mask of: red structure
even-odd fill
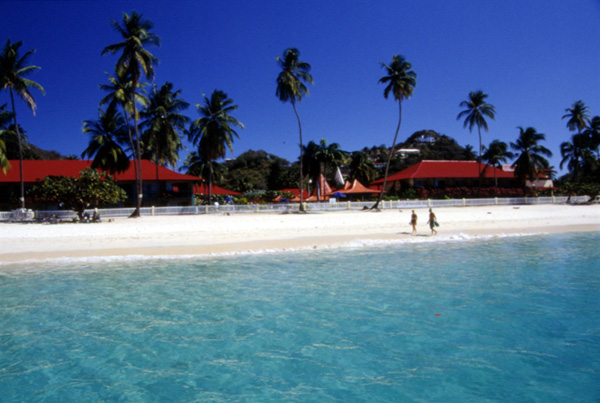
[[[397,191],[409,187],[439,188],[452,187],[477,187],[479,179],[480,165],[483,172],[483,186],[493,187],[496,177],[499,187],[512,187],[516,186],[513,172],[507,172],[497,168],[484,164],[480,164],[475,161],[450,161],[444,160],[438,161],[428,160],[424,160],[392,175],[388,176],[386,188],[387,187],[386,191]],[[372,186],[381,189],[383,182],[383,178],[373,181]]]
[[[147,160],[142,160],[143,199],[144,205],[191,205],[195,193],[208,193],[207,186],[203,183],[201,178],[176,172]],[[23,160],[23,167],[24,181],[26,190],[48,176],[78,177],[81,171],[91,167],[92,160]],[[20,198],[19,183],[20,185],[19,160],[10,160],[11,167],[5,175],[0,172],[0,209],[7,210],[16,207],[10,203]],[[126,205],[132,205],[135,198],[135,170],[133,161],[126,171],[112,175],[126,192],[128,196]],[[222,194],[233,195],[239,194],[213,185],[212,193],[216,195]]]

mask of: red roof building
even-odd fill
[[[510,187],[514,185],[514,174],[485,164],[480,164],[475,161],[454,161],[442,160],[438,161],[428,160],[424,160],[392,175],[388,176],[386,187],[386,191],[392,190],[397,191],[406,187],[424,187],[428,188],[447,187],[461,187],[465,186],[470,187],[477,186],[478,182],[480,165],[483,172],[483,186],[494,186],[495,177],[498,181],[498,186],[505,187]],[[381,178],[370,184],[380,189],[383,184],[384,179]]]
[[[176,172],[147,160],[142,160],[142,173],[144,201],[144,205],[168,204],[173,205],[191,205],[194,193],[207,193],[202,191],[206,186],[199,183],[203,180],[197,177]],[[48,176],[59,176],[74,177],[78,176],[79,172],[91,166],[92,161],[86,160],[23,160],[23,173],[26,190],[31,187],[37,182]],[[11,167],[5,175],[0,172],[0,209],[9,209],[14,206],[15,202],[20,196],[20,177],[18,160],[10,160]],[[128,194],[128,200],[124,203],[131,206],[135,198],[135,170],[133,162],[126,171],[112,175],[118,183]],[[236,194],[235,192],[229,191],[213,185],[213,194]]]

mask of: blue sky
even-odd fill
[[[30,62],[43,68],[30,77],[45,87],[46,96],[33,92],[39,107],[35,118],[21,101],[17,106],[18,118],[33,144],[68,155],[80,155],[90,139],[82,132],[82,121],[95,118],[102,93],[97,86],[106,81],[105,72],[113,72],[117,56],[101,55],[103,47],[121,41],[109,22],[122,19],[122,12],[137,11],[154,22],[154,31],[162,40],[162,46],[148,49],[160,59],[154,81],[159,85],[170,80],[192,106],[186,114],[195,120],[198,116],[194,104],[202,102],[202,94],[218,89],[225,91],[239,107],[235,115],[245,126],[228,157],[235,157],[250,149],[262,149],[293,161],[298,155],[298,129],[291,105],[282,103],[275,96],[275,79],[279,71],[275,59],[288,47],[299,48],[302,60],[311,64],[314,83],[298,108],[303,124],[304,141],[326,139],[349,151],[384,144],[390,146],[397,123],[397,103],[383,97],[384,86],[377,82],[384,73],[378,62],[390,62],[394,54],[401,54],[411,63],[418,79],[413,97],[404,102],[400,141],[418,130],[431,129],[478,148],[477,134],[468,132],[456,118],[460,110],[459,104],[473,90],[483,90],[496,109],[496,121],[489,121],[490,132],[482,134],[484,145],[496,139],[508,142],[517,140],[518,126],[533,127],[547,136],[546,146],[555,154],[551,162],[558,170],[561,142],[571,138],[562,117],[575,100],[584,100],[592,116],[600,115],[600,0],[501,0],[412,1],[360,0],[296,1],[261,0],[203,1],[71,1],[1,1],[0,42],[23,40],[23,50],[37,49]],[[9,103],[8,93],[1,92],[0,104]]]

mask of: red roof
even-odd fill
[[[240,195],[241,193],[225,189],[213,184],[211,187],[211,195],[229,195],[233,196]],[[195,184],[193,190],[194,194],[208,194],[208,184],[202,183],[204,184]]]
[[[459,178],[479,178],[479,164],[475,161],[446,161],[442,160],[436,161],[428,160],[424,160],[420,162],[392,175],[388,176],[388,181],[396,181],[410,179]],[[504,171],[488,165],[482,164],[482,169],[486,168],[483,177],[488,178],[494,178],[494,171],[497,178],[514,178],[514,173]],[[383,177],[373,182],[372,184],[379,184],[383,183]]]
[[[335,192],[346,194],[353,194],[376,193],[380,193],[380,190],[368,188],[361,184],[358,180],[354,179],[351,185],[349,182],[345,182],[344,188],[336,191]]]
[[[79,175],[79,172],[91,166],[92,161],[86,160],[23,160],[23,168],[24,182],[29,183],[33,183],[48,176],[67,176],[74,177]],[[158,170],[158,179],[164,181],[199,181],[200,178],[175,172],[159,165]],[[6,175],[0,174],[0,183],[20,183],[19,160],[10,160],[11,168],[8,170]],[[156,180],[157,175],[156,164],[148,160],[142,160],[142,170],[143,180],[147,181]],[[113,175],[120,182],[135,181],[135,170],[133,162],[128,169],[124,172]]]

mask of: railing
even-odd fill
[[[380,209],[408,209],[454,207],[501,205],[527,205],[550,204],[565,204],[568,199],[567,195],[559,197],[536,197],[469,199],[441,199],[382,201],[380,205]],[[183,215],[215,214],[295,212],[299,210],[299,203],[280,204],[216,205],[157,207],[143,207],[140,212],[142,216]],[[20,209],[10,212],[0,212],[0,221],[11,221],[30,222],[47,220],[52,218],[59,221],[77,221],[78,217],[74,211],[66,210],[40,210],[36,211],[28,210],[24,212]],[[312,212],[320,211],[364,210],[374,206],[374,201],[365,202],[305,203],[305,209]],[[119,217],[128,217],[136,210],[132,208],[121,208],[99,209],[99,214],[103,220]],[[589,200],[588,196],[571,196],[570,203],[584,203]],[[94,210],[85,211],[91,216]]]

